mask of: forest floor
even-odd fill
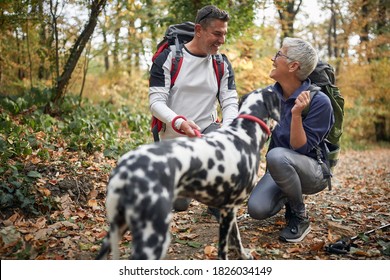
[[[246,207],[244,203],[238,213],[238,222],[244,246],[250,250],[255,259],[274,260],[292,259],[351,260],[361,259],[368,260],[390,260],[390,228],[377,229],[390,223],[390,149],[376,148],[371,150],[359,151],[350,150],[342,154],[333,182],[333,190],[326,190],[316,195],[306,196],[305,200],[310,217],[312,230],[303,242],[295,244],[287,243],[278,240],[278,233],[285,226],[283,210],[273,217],[263,221],[254,220],[246,215]],[[106,220],[104,203],[109,170],[116,163],[112,160],[108,160],[100,154],[95,154],[82,160],[90,164],[80,164],[79,155],[68,153],[68,161],[81,166],[76,174],[70,174],[68,165],[60,161],[52,161],[48,163],[35,163],[41,165],[47,165],[45,176],[37,181],[45,195],[55,197],[60,207],[49,215],[38,217],[31,217],[17,210],[6,213],[0,213],[0,259],[30,259],[87,260],[95,258],[108,228]],[[217,259],[218,225],[214,217],[208,214],[206,206],[193,200],[188,211],[175,213],[171,227],[172,239],[166,258],[183,260],[196,259]],[[330,254],[325,249],[342,237],[351,237],[358,235],[349,251],[344,254]],[[122,259],[129,258],[132,236],[128,232],[123,238],[120,245]],[[371,230],[375,231],[366,235],[361,234]],[[233,253],[229,257],[236,258]]]

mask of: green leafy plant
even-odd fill
[[[97,151],[103,152],[104,156],[116,159],[122,154],[150,140],[149,127],[149,114],[135,113],[125,106],[119,108],[108,102],[93,104],[87,100],[82,101],[83,106],[79,106],[79,99],[71,96],[64,98],[61,116],[55,117],[43,113],[43,108],[51,93],[47,90],[33,89],[30,93],[23,96],[0,98],[0,105],[4,108],[0,110],[0,180],[0,210],[16,207],[31,214],[37,214],[49,212],[57,207],[52,197],[43,196],[37,189],[36,182],[44,176],[39,169],[39,166],[25,166],[29,163],[25,159],[30,156],[35,156],[44,161],[50,160],[53,152],[59,149],[65,149],[76,152],[91,154]],[[68,163],[69,169],[75,168],[72,163]],[[60,158],[65,164],[70,159]],[[109,168],[105,171],[109,173]]]

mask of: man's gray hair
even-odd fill
[[[299,62],[300,66],[297,72],[297,76],[302,82],[312,73],[316,66],[318,61],[318,56],[316,51],[312,45],[306,41],[298,38],[294,38],[286,37],[283,41],[282,47],[286,48],[286,54],[290,62],[295,61]]]
[[[195,23],[200,24],[204,27],[209,25],[209,24],[212,20],[217,19],[227,22],[231,19],[229,15],[226,11],[222,10],[217,7],[213,5],[208,5],[206,6],[205,6],[199,10],[198,11],[195,21]]]

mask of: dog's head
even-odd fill
[[[241,97],[239,104],[239,114],[247,114],[252,115],[258,118],[263,119],[271,118],[278,122],[280,121],[280,100],[277,94],[273,91],[271,87],[268,87],[264,89],[258,89],[251,92]]]

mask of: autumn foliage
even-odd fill
[[[119,156],[126,151],[153,140],[149,130],[150,113],[148,107],[148,70],[151,65],[150,57],[168,24],[192,19],[202,1],[154,1],[0,1],[0,259],[93,259],[107,230],[104,206],[106,184],[111,170]],[[246,217],[245,203],[239,211],[239,222],[245,245],[256,259],[389,259],[389,231],[381,230],[367,236],[361,233],[389,224],[389,209],[390,73],[387,1],[347,0],[317,1],[325,16],[324,21],[301,25],[297,18],[308,18],[300,8],[303,1],[220,1],[215,3],[232,14],[227,41],[222,50],[229,58],[235,72],[237,91],[241,95],[272,83],[268,75],[272,67],[272,59],[284,35],[300,37],[309,40],[318,50],[321,58],[331,63],[337,69],[337,83],[345,100],[344,134],[342,138],[342,155],[335,179],[336,185],[331,192],[327,191],[306,198],[314,229],[305,243],[294,245],[278,242],[277,235],[284,224],[282,212],[267,221],[258,222]],[[174,215],[171,231],[173,240],[167,257],[173,259],[216,259],[217,225],[204,206],[194,201],[189,211]],[[358,236],[355,247],[346,255],[326,254],[325,247],[343,237]],[[127,233],[121,243],[122,255],[130,255],[131,233]],[[255,18],[261,11],[268,15],[277,4],[274,19]],[[69,79],[65,84],[60,77],[66,74]]]

